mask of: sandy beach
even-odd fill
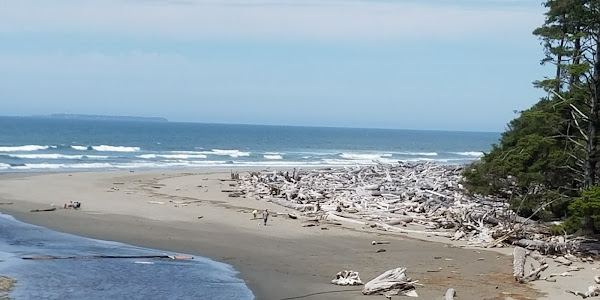
[[[14,216],[22,221],[73,234],[99,239],[117,241],[139,246],[204,256],[233,265],[258,299],[377,299],[383,296],[364,296],[360,293],[361,287],[341,287],[330,284],[336,273],[346,269],[359,271],[364,283],[391,268],[408,267],[407,274],[420,283],[417,290],[421,299],[440,299],[448,288],[456,288],[459,299],[541,299],[546,291],[556,292],[559,298],[547,297],[543,299],[566,299],[569,295],[564,293],[565,284],[542,282],[532,286],[516,284],[512,277],[512,257],[508,248],[492,251],[463,248],[444,239],[435,239],[424,236],[401,236],[349,226],[302,227],[299,221],[287,218],[285,213],[290,211],[274,204],[252,199],[230,198],[220,190],[229,188],[230,182],[220,180],[229,178],[229,170],[213,170],[191,171],[169,170],[165,171],[138,171],[58,173],[54,174],[5,174],[0,177],[0,202],[14,202],[10,205],[0,205],[0,211]],[[259,219],[253,219],[251,211],[266,209],[280,215],[270,218],[268,226],[261,226]],[[81,210],[62,209],[63,204],[78,200],[83,203]],[[574,289],[586,289],[587,285],[570,277]],[[372,246],[370,241],[384,239],[392,242],[388,245]],[[58,207],[57,211],[33,213],[29,210]],[[384,248],[387,252],[375,253],[379,248]]]

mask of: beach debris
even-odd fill
[[[298,216],[288,213],[287,215],[289,219],[298,219]]]
[[[561,273],[553,273],[548,276],[549,278],[556,277],[569,277],[574,276],[569,272],[565,272]]]
[[[550,266],[545,263],[544,258],[536,252],[529,252],[525,249],[518,246],[513,249],[513,275],[516,281],[520,283],[527,283],[536,280],[540,279],[541,275],[539,274]],[[539,266],[536,268],[531,265],[532,270],[525,276],[525,268],[526,258],[530,256],[539,263]],[[530,253],[537,253],[533,255]]]
[[[372,245],[385,244],[390,244],[390,241],[372,241],[371,245],[372,243]]]
[[[14,203],[12,202],[0,202],[0,205],[11,205]]]
[[[47,212],[56,211],[57,209],[55,206],[54,208],[40,209],[35,209],[29,211],[31,212]]]
[[[566,266],[570,266],[573,262],[570,260],[569,260],[563,256],[560,256],[553,260],[556,262],[562,264]]]
[[[386,249],[379,249],[375,252],[377,253],[386,252]]]
[[[202,219],[204,217],[202,216],[198,216],[197,219]]]
[[[336,274],[336,278],[331,281],[332,285],[333,284],[344,286],[348,286],[349,285],[354,286],[359,285],[363,285],[363,283],[360,278],[358,272],[351,270],[344,270]]]
[[[501,247],[505,245],[515,245],[530,250],[537,250],[542,255],[564,255],[569,253],[577,255],[600,253],[600,244],[598,240],[587,237],[563,236],[551,236],[550,225],[516,215],[509,207],[509,199],[467,193],[460,183],[464,166],[456,165],[440,165],[428,162],[411,163],[392,164],[375,163],[375,165],[309,170],[278,171],[274,170],[254,171],[241,175],[234,188],[222,191],[239,197],[269,202],[298,211],[300,215],[338,223],[396,233],[444,237],[454,241],[462,241],[472,246],[489,247]]]
[[[444,300],[454,300],[456,296],[456,290],[452,288],[449,288],[446,292],[444,298]]]
[[[167,203],[160,201],[147,201],[147,203],[152,204],[164,205]]]
[[[401,268],[390,269],[372,280],[366,283],[362,291],[364,295],[381,294],[387,297],[390,297],[394,295],[403,295],[411,297],[418,297],[414,284],[418,281],[412,281],[412,279],[405,274],[406,268],[399,267]]]
[[[567,293],[570,293],[577,296],[580,296],[585,299],[586,298],[591,297],[600,296],[600,287],[596,286],[589,286],[587,291],[585,292],[576,291],[566,290]]]

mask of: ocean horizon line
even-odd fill
[[[370,130],[393,131],[429,132],[452,133],[450,132],[467,133],[478,133],[501,134],[503,131],[473,130],[458,130],[436,129],[403,128],[395,127],[356,127],[352,126],[326,125],[309,125],[287,124],[242,123],[228,122],[210,122],[190,121],[174,120],[164,117],[151,116],[113,115],[76,114],[68,114],[71,115],[85,115],[94,116],[117,117],[140,118],[163,118],[169,120],[165,123],[191,124],[210,125],[252,126],[263,127],[305,128],[326,129],[349,129]],[[56,115],[54,114],[47,114],[45,115],[0,115],[0,118],[8,118],[37,119],[41,116],[45,116]],[[128,123],[134,121],[115,120],[100,120],[78,119],[74,119],[72,120],[85,122],[88,121],[93,122],[98,121],[103,122]],[[137,123],[154,123],[151,121],[135,121]],[[63,119],[57,118],[54,120],[65,120]]]

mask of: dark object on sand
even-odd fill
[[[12,202],[0,202],[0,205],[11,205],[14,203]]]
[[[50,208],[46,209],[34,209],[29,212],[45,212],[54,211],[57,209],[55,208]]]
[[[379,249],[375,252],[377,253],[386,252],[386,249]]]

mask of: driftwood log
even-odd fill
[[[456,295],[456,293],[455,289],[451,288],[447,290],[444,297],[444,300],[454,300]]]
[[[366,295],[379,294],[388,296],[397,295],[403,295],[413,297],[418,297],[412,279],[405,274],[407,268],[396,268],[387,271],[365,284],[362,293]]]
[[[523,248],[518,246],[514,248],[513,253],[513,266],[514,270],[513,273],[514,279],[518,281],[524,277],[525,272],[526,254],[526,250]]]
[[[48,212],[55,211],[58,209],[56,208],[49,208],[45,209],[35,209],[29,211],[31,212]]]
[[[596,286],[589,286],[587,291],[585,292],[576,291],[566,290],[567,293],[569,293],[573,294],[577,296],[580,296],[585,299],[586,298],[591,297],[600,296],[600,287]]]
[[[351,285],[349,286],[363,285],[363,282],[361,280],[358,272],[350,270],[344,270],[336,274],[336,278],[331,281],[332,284],[340,285],[342,286],[346,286]]]

